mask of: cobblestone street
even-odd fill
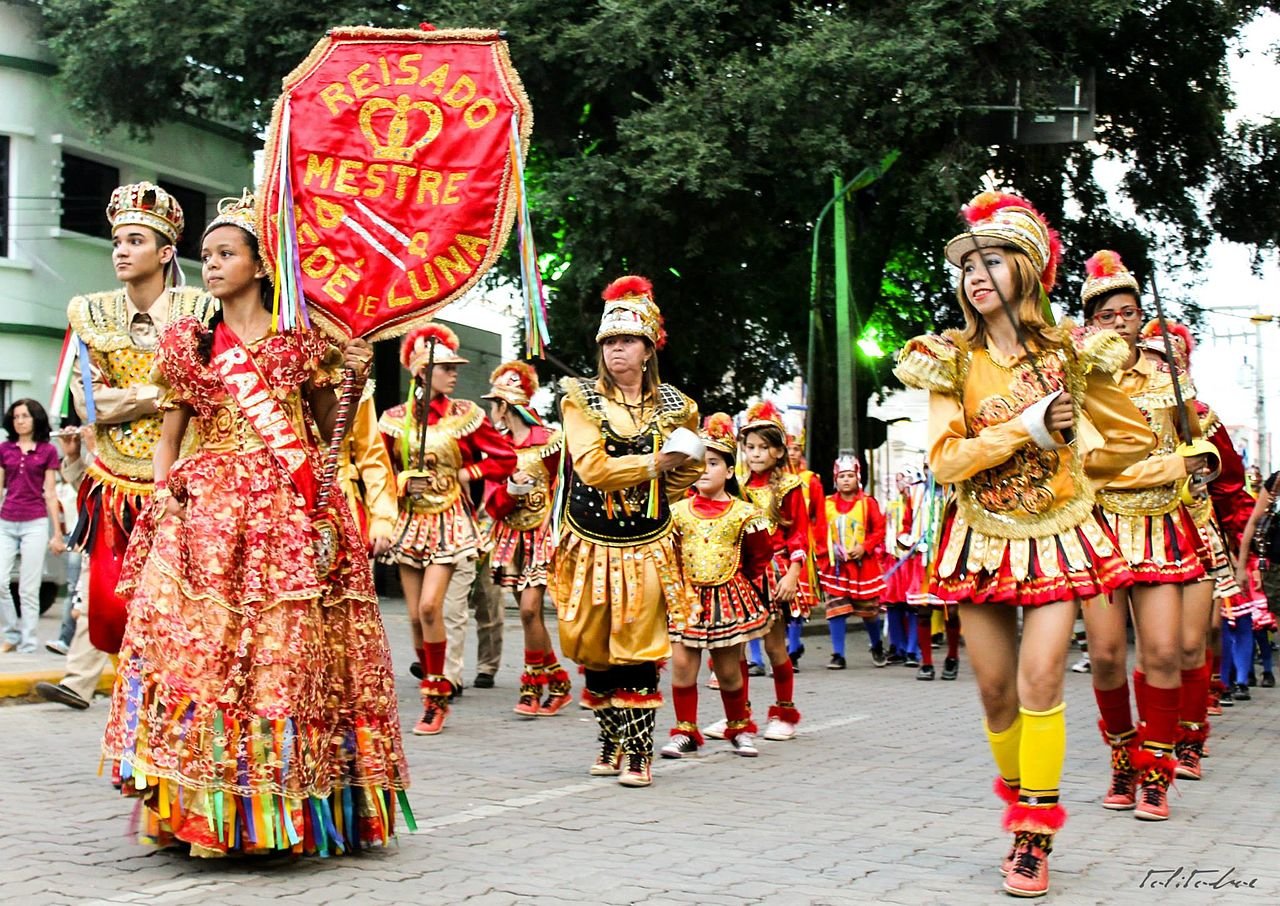
[[[595,750],[593,721],[576,707],[544,721],[523,721],[512,715],[520,651],[519,621],[509,615],[503,668],[495,690],[467,689],[439,738],[406,737],[419,832],[401,832],[398,845],[355,858],[205,862],[137,846],[125,833],[131,806],[95,775],[105,699],[84,713],[45,703],[0,707],[0,792],[5,810],[0,902],[29,904],[372,903],[839,904],[843,903],[950,904],[1005,902],[997,867],[1007,845],[990,785],[993,769],[981,729],[976,695],[963,653],[960,681],[923,683],[902,666],[873,670],[861,635],[850,636],[850,670],[826,671],[826,638],[809,635],[796,698],[804,717],[799,738],[789,743],[761,742],[759,759],[739,759],[714,740],[693,760],[658,762],[653,787],[635,791],[585,772]],[[1261,689],[1216,720],[1204,782],[1181,782],[1173,796],[1173,820],[1147,825],[1098,805],[1108,774],[1087,675],[1067,675],[1069,742],[1063,793],[1071,817],[1054,853],[1051,900],[1072,904],[1117,903],[1258,904],[1280,902],[1280,846],[1273,837],[1280,796],[1273,760],[1280,740],[1280,691]],[[389,602],[383,610],[401,671],[400,708],[406,728],[418,717],[415,684],[407,675],[408,628],[399,606]],[[701,713],[704,725],[719,716],[719,696],[705,689]],[[768,700],[769,680],[753,679],[756,704]],[[671,723],[669,707],[659,717],[660,736]]]

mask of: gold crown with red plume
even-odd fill
[[[987,190],[976,196],[961,210],[969,229],[948,241],[944,254],[951,264],[960,267],[964,257],[977,248],[1005,247],[1017,249],[1029,257],[1040,276],[1040,284],[1047,292],[1056,282],[1057,268],[1062,256],[1062,246],[1058,233],[1049,226],[1046,218],[1024,199],[1011,193]]]
[[[445,325],[438,323],[430,323],[407,334],[401,344],[400,357],[402,364],[415,376],[425,367],[430,359],[435,365],[464,364],[470,362],[458,354],[460,342],[455,332]]]
[[[732,417],[722,412],[716,412],[706,417],[699,435],[705,446],[731,456],[735,454],[737,448],[737,444]]]
[[[752,429],[770,426],[777,428],[785,440],[787,434],[781,413],[770,400],[761,400],[749,407],[745,414],[743,423],[738,433],[739,440]]]
[[[653,286],[647,278],[635,274],[615,279],[602,293],[605,305],[596,339],[598,343],[613,336],[636,336],[645,338],[659,351],[665,346],[667,338],[661,313],[653,298]]]
[[[514,406],[528,406],[534,393],[539,389],[539,383],[535,369],[525,361],[513,360],[499,365],[490,375],[491,389],[481,398],[502,400]]]
[[[113,232],[123,225],[139,225],[151,228],[176,244],[183,232],[184,216],[181,206],[175,198],[162,188],[150,182],[145,181],[118,187],[113,192],[105,212]]]
[[[1119,254],[1111,250],[1099,250],[1085,262],[1086,279],[1081,289],[1081,301],[1087,308],[1091,300],[1111,292],[1123,290],[1132,292],[1136,296],[1140,295],[1140,289],[1137,280],[1124,264]]]

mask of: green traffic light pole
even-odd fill
[[[810,404],[814,375],[818,321],[818,279],[820,230],[828,212],[835,208],[834,236],[837,373],[838,449],[858,453],[856,411],[857,402],[856,377],[851,331],[852,309],[849,282],[846,227],[844,204],[846,197],[869,186],[882,177],[899,157],[900,152],[893,150],[877,164],[867,167],[842,187],[839,176],[832,177],[837,191],[822,209],[815,223],[812,244],[809,329],[805,395],[806,457],[811,457],[813,432],[813,408]]]

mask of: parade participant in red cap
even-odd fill
[[[862,618],[872,644],[879,644],[881,599],[886,589],[880,558],[885,540],[885,521],[878,502],[863,490],[861,480],[861,465],[853,455],[843,455],[835,461],[833,471],[836,494],[825,501],[826,555],[820,577],[822,590],[827,596],[825,612],[834,651],[828,668],[843,669],[847,666],[845,655],[845,640],[848,616],[853,615]]]

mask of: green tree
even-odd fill
[[[804,373],[812,222],[830,194],[833,176],[849,176],[896,148],[902,156],[886,178],[854,198],[850,215],[852,283],[859,329],[872,328],[884,349],[956,315],[940,245],[957,229],[956,206],[980,187],[984,174],[1026,193],[1062,231],[1069,248],[1062,299],[1075,298],[1082,260],[1099,246],[1116,245],[1141,272],[1154,260],[1193,258],[1213,234],[1196,201],[1241,145],[1228,142],[1222,114],[1231,105],[1224,67],[1231,40],[1264,3],[1175,0],[879,0],[872,2],[777,2],[773,0],[440,0],[429,15],[436,26],[502,26],[536,110],[532,163],[536,230],[554,274],[553,351],[576,368],[590,369],[600,290],[613,276],[632,271],[651,276],[673,340],[663,356],[663,374],[699,398],[705,411],[736,408],[766,382]],[[178,111],[260,129],[283,76],[329,25],[415,26],[420,17],[399,3],[243,4],[220,0],[47,0],[40,4],[48,42],[63,65],[63,85],[78,110],[103,129],[123,124],[146,129]],[[1034,100],[1038,86],[1092,71],[1096,78],[1100,144],[992,148],[975,140],[968,126],[979,110],[1011,98],[1015,79]],[[1099,187],[1094,166],[1106,156],[1127,164],[1123,193],[1142,218],[1162,224],[1175,238],[1159,250]],[[830,280],[824,271],[820,297],[825,319],[810,404],[829,414],[835,402]],[[861,358],[859,405],[888,379],[888,361]],[[817,419],[816,463],[830,461],[834,419]]]

